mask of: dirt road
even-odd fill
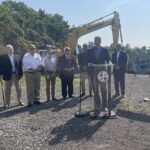
[[[7,110],[3,110],[1,107],[0,116],[0,150],[150,150],[150,102],[144,102],[143,99],[145,97],[150,97],[150,77],[142,77],[131,75],[126,75],[126,98],[113,100],[113,108],[117,115],[117,119],[105,119],[91,120],[89,116],[84,117],[86,118],[79,119],[75,118],[74,114],[78,111],[78,99],[67,99],[66,101],[60,100],[56,101],[45,102],[45,92],[43,87],[41,95],[43,103],[39,106],[35,106],[31,108],[23,107],[13,107]],[[82,109],[85,113],[93,109],[93,98],[86,96],[83,98]],[[12,92],[12,105],[17,104],[16,98],[16,94]],[[23,99],[26,103],[26,97],[25,88],[23,88]],[[79,93],[79,87],[77,86],[75,90],[76,97]],[[57,93],[57,97],[60,98],[60,91],[58,88]],[[112,94],[114,92],[112,84]],[[2,104],[2,94],[1,96],[1,106]]]

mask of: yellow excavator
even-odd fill
[[[119,37],[120,36],[121,43],[123,43],[121,30],[121,26],[120,22],[119,13],[115,11],[114,12],[103,17],[97,19],[86,24],[84,24],[80,26],[75,28],[69,35],[65,44],[65,46],[69,46],[71,49],[72,54],[74,54],[75,51],[77,46],[78,40],[81,36],[85,35],[94,31],[104,28],[108,26],[111,26],[113,41],[114,46],[118,43]],[[59,56],[61,55],[63,51],[62,50],[58,48],[56,51],[58,57]],[[113,17],[107,19],[103,19],[108,17],[111,16],[112,16],[113,14]]]

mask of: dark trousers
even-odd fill
[[[61,77],[61,81],[62,91],[62,95],[65,99],[68,93],[69,97],[71,97],[73,93],[73,77],[66,76],[62,76],[64,77]]]
[[[120,73],[116,72],[115,74],[114,72],[114,82],[116,94],[119,94],[120,93],[119,91],[119,87],[120,85],[121,94],[122,95],[126,94],[125,93],[125,73]]]

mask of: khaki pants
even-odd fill
[[[87,74],[87,72],[81,72],[81,92],[84,93],[85,93],[85,82],[86,76],[88,78],[89,88],[89,95],[92,95],[92,86],[91,79]]]
[[[10,80],[9,81],[5,81],[5,105],[8,105],[6,104],[10,105],[10,101],[11,91],[12,83],[14,83],[16,89],[17,97],[18,102],[20,102],[21,94],[21,90],[19,86],[19,80],[17,78],[15,73],[14,72]]]
[[[46,72],[45,74],[46,84],[46,91],[47,99],[50,99],[50,84],[51,86],[51,94],[52,98],[55,98],[55,87],[56,77],[55,73],[50,72]]]
[[[29,73],[31,72],[26,72],[26,81],[27,95],[28,102],[29,104],[33,104],[35,101],[39,101],[40,97],[40,77],[41,73],[39,72]]]
[[[96,71],[96,72],[92,79],[93,83],[94,95],[94,112],[97,114],[99,114],[101,110],[103,111],[107,106],[107,87],[106,82],[101,82],[99,81],[97,76],[98,72],[99,72],[101,71]]]

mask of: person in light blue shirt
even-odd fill
[[[52,52],[50,48],[48,48],[47,51],[47,55],[43,60],[43,65],[45,74],[46,84],[46,89],[47,101],[50,101],[50,94],[52,98],[52,100],[57,100],[55,97],[55,91],[56,75],[56,58],[52,56]],[[51,95],[50,92],[50,84],[51,86]]]

